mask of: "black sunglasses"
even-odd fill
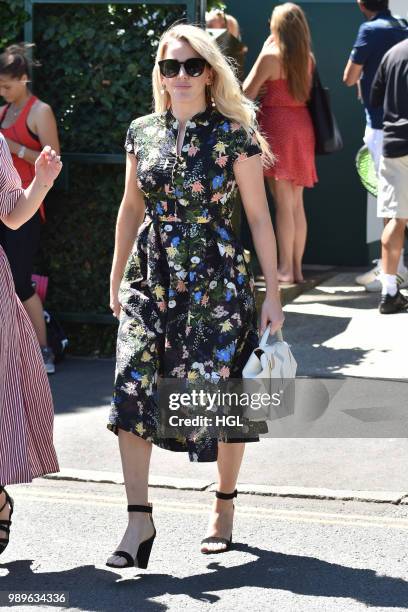
[[[175,59],[165,59],[158,62],[159,68],[162,75],[167,78],[173,78],[179,74],[181,65],[184,65],[185,72],[192,77],[197,77],[203,74],[205,68],[208,63],[204,58],[190,58],[185,61],[181,62]]]

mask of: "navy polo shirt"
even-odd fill
[[[400,21],[393,16],[389,10],[385,10],[380,12],[374,17],[361,25],[359,29],[357,37],[350,56],[350,60],[356,64],[363,65],[363,70],[361,80],[361,91],[366,113],[367,125],[375,129],[382,129],[383,123],[383,108],[375,108],[370,105],[370,95],[371,87],[374,77],[382,59],[386,52],[396,44],[408,38],[408,27],[404,26]]]

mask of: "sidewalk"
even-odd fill
[[[310,377],[348,377],[336,400],[342,410],[363,407],[384,414],[384,433],[388,420],[393,418],[393,410],[407,405],[408,387],[406,382],[394,383],[393,378],[407,379],[406,348],[402,339],[407,337],[408,314],[385,316],[378,313],[378,294],[369,294],[352,282],[356,273],[340,273],[307,291],[285,307],[285,335],[298,362],[298,375]],[[266,495],[273,495],[402,502],[408,501],[408,483],[406,477],[408,442],[406,438],[357,438],[337,439],[334,434],[332,438],[268,438],[258,443],[248,444],[240,476],[240,490]],[[114,360],[93,360],[68,358],[51,378],[56,408],[55,439],[63,477],[99,481],[122,482],[117,439],[106,427],[114,372]],[[213,463],[190,463],[185,453],[172,453],[154,446],[151,464],[151,485],[201,490],[208,489],[215,481],[217,466]],[[378,384],[382,392],[395,400],[386,408],[379,395]],[[355,387],[358,382],[360,395],[357,401]],[[377,376],[384,380],[376,384]],[[363,377],[363,381],[354,378]]]

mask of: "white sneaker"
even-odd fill
[[[397,284],[397,289],[406,288],[408,285],[408,268],[404,266],[403,268],[399,269],[396,276]],[[380,292],[382,288],[382,285],[380,277],[381,273],[381,269],[378,277],[370,283],[366,284],[365,287],[366,291],[371,292]]]
[[[404,288],[408,287],[408,268],[404,265],[402,269],[398,269],[397,274],[397,281],[398,289]]]
[[[373,263],[377,263],[375,267],[369,271],[360,275],[355,278],[355,282],[360,285],[365,286],[370,283],[379,279],[381,272],[381,259],[376,259],[378,260],[373,260]]]
[[[48,374],[54,374],[55,372],[55,358],[53,352],[50,347],[41,347],[42,357],[43,355],[44,366],[47,373]]]

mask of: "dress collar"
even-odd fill
[[[381,11],[380,11],[369,20],[369,21],[373,21],[379,19],[389,17],[393,15],[389,9],[385,9]]]
[[[205,110],[195,114],[186,121],[186,128],[193,129],[199,125],[208,125],[209,120],[214,112],[215,111],[215,107],[208,105]],[[166,112],[165,110],[166,123],[171,124],[176,130],[179,126],[179,119],[175,118],[170,107]]]

